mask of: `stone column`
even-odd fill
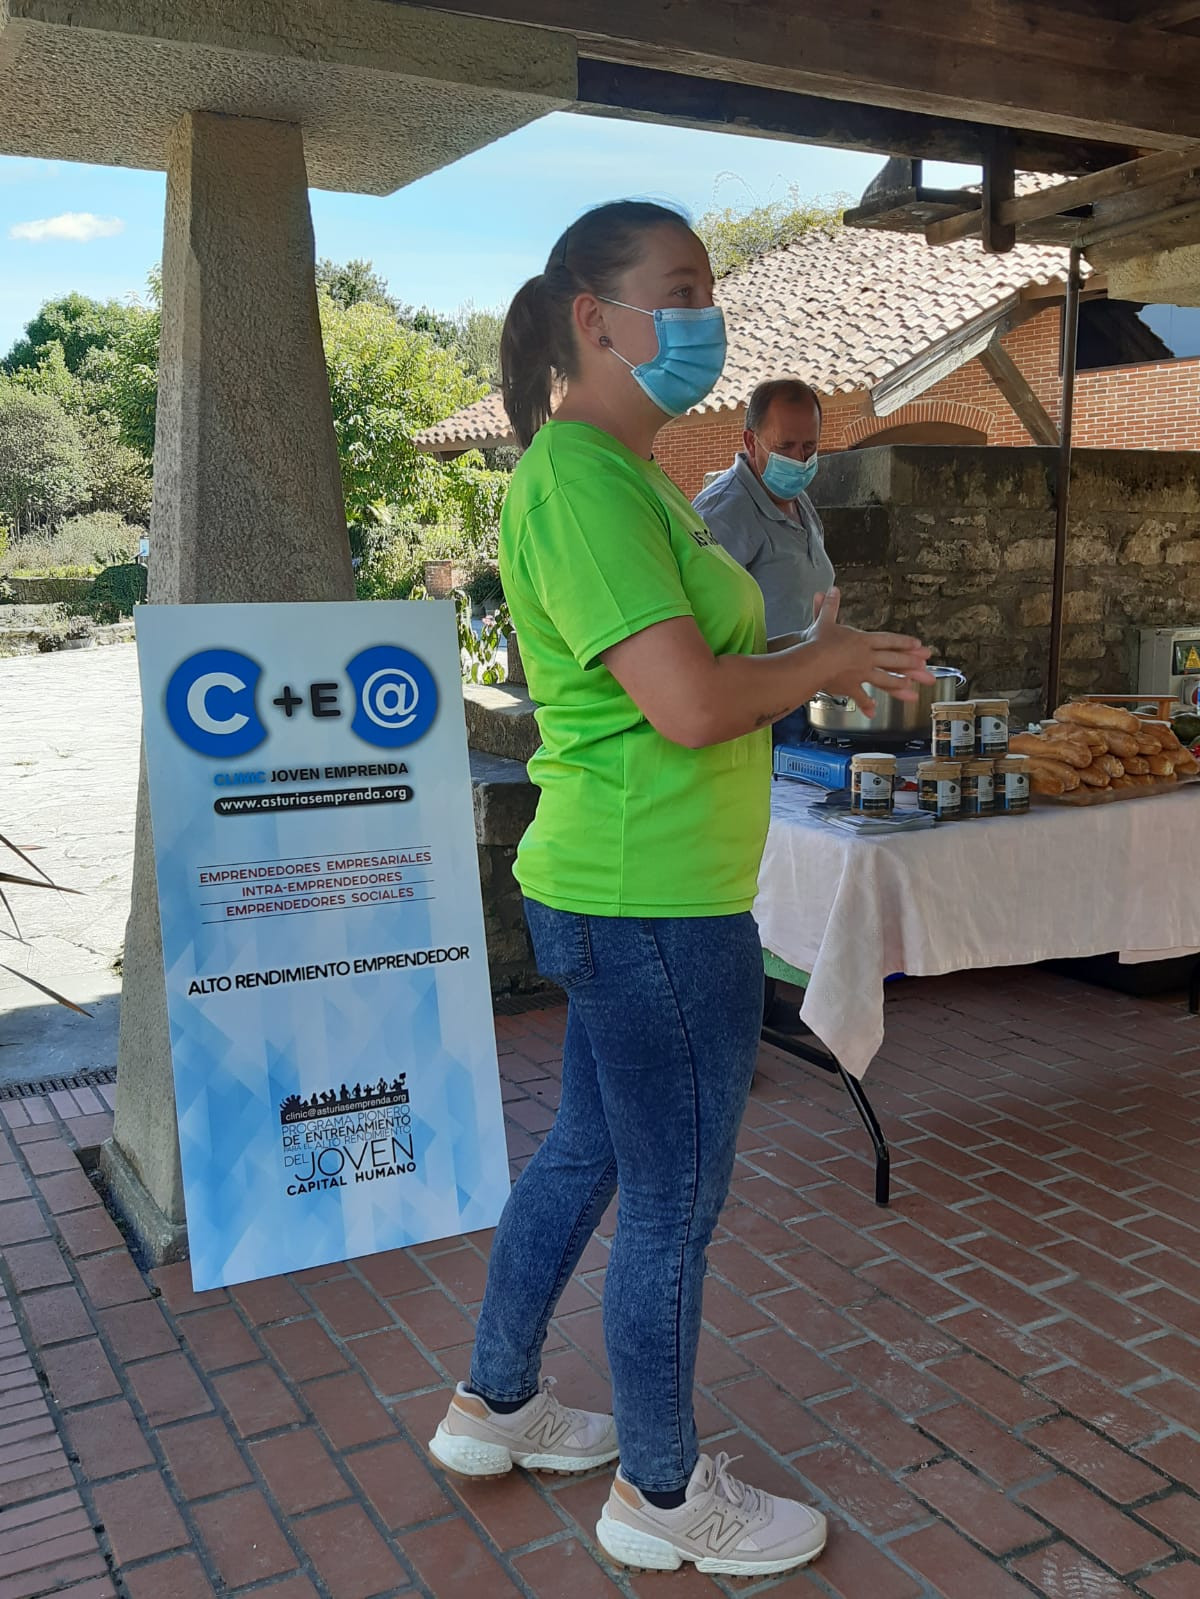
[[[343,600],[355,595],[315,289],[314,248],[301,129],[291,123],[191,112],[174,129],[169,150],[163,269],[163,303],[149,578],[151,604]],[[138,801],[132,903],[125,950],[115,1129],[102,1160],[113,1197],[147,1256],[160,1263],[186,1253],[186,1236],[151,829],[143,762]]]

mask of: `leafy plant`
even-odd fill
[[[95,621],[110,623],[132,616],[135,606],[145,601],[147,589],[147,573],[145,568],[134,561],[109,566],[98,575],[86,604],[88,612]]]
[[[54,544],[64,557],[89,561],[100,568],[133,561],[138,552],[141,538],[145,536],[146,527],[127,522],[123,517],[113,511],[96,511],[69,517],[61,524],[54,537]]]
[[[27,943],[23,935],[11,902],[3,885],[50,890],[61,893],[75,893],[80,892],[55,883],[22,849],[0,834],[0,846],[15,855],[32,876],[0,868],[0,905],[6,913],[12,929],[0,926],[0,934],[21,944]],[[59,1004],[81,1015],[90,1016],[89,1012],[31,976],[0,961],[0,968],[44,994]]]
[[[463,682],[496,686],[505,680],[504,669],[497,654],[511,625],[507,605],[501,602],[493,615],[484,618],[478,635],[471,626],[469,596],[465,591],[457,590],[453,595],[455,599]]]
[[[0,514],[18,536],[55,522],[84,502],[87,492],[87,470],[82,438],[77,423],[53,397],[29,391],[12,380],[0,377]]]
[[[377,502],[402,506],[423,520],[434,517],[442,494],[440,465],[415,447],[412,435],[484,395],[487,386],[468,374],[459,360],[425,336],[401,325],[385,306],[363,301],[344,309],[326,295],[320,297],[321,318],[347,518],[353,527],[369,522]]]
[[[774,201],[742,211],[729,207],[710,210],[695,223],[695,230],[707,247],[715,277],[720,279],[769,251],[794,242],[813,231],[833,232],[840,228],[843,213],[851,198],[845,195],[814,199],[802,197],[797,187],[792,185],[787,199]]]

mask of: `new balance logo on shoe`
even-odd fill
[[[738,1510],[731,1508],[726,1511],[715,1505],[694,1527],[688,1530],[687,1536],[696,1543],[706,1548],[713,1554],[722,1554],[739,1540],[745,1529],[745,1519]]]
[[[543,1416],[524,1429],[524,1438],[543,1452],[550,1453],[571,1429],[571,1417],[552,1407],[548,1407]]]

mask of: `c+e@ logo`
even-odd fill
[[[257,689],[264,669],[240,651],[207,648],[184,660],[173,673],[166,689],[165,708],[172,730],[190,748],[203,755],[223,759],[244,755],[258,747],[270,732],[257,710]],[[413,743],[427,732],[437,712],[438,694],[434,677],[422,659],[397,646],[378,645],[359,652],[345,667],[353,697],[351,732],[374,747],[397,748]],[[335,679],[298,685],[284,684],[269,705],[289,721],[299,712],[320,720],[343,717],[343,684]]]

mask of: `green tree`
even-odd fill
[[[731,207],[709,211],[696,222],[695,230],[707,247],[715,276],[720,279],[767,252],[795,242],[812,231],[832,232],[840,227],[844,208],[851,202],[846,195],[805,200],[793,185],[787,198],[741,211]]]
[[[488,384],[492,390],[500,387],[500,340],[505,314],[505,308],[479,308],[469,301],[459,311],[455,318],[454,347],[467,369]]]
[[[327,294],[335,304],[345,310],[362,303],[381,305],[395,314],[400,310],[399,302],[389,293],[386,280],[375,271],[371,261],[356,258],[344,263],[338,263],[328,258],[321,258],[316,265],[317,292]]]
[[[122,444],[138,452],[147,463],[153,458],[162,312],[155,306],[140,306],[114,342],[90,352],[79,373],[85,390],[86,402],[92,414],[114,426]]]
[[[456,350],[459,330],[456,320],[452,317],[444,316],[424,306],[416,308],[405,304],[398,310],[397,315],[402,324],[413,331],[424,335],[440,348],[448,350]]]
[[[9,379],[0,378],[0,522],[6,522],[18,536],[52,523],[84,502],[88,494],[87,462],[78,424],[51,395],[35,393]]]
[[[87,470],[89,507],[92,511],[117,513],[130,523],[145,523],[149,520],[152,495],[152,485],[149,460],[140,451],[124,443],[117,430],[92,416],[85,416],[80,423]]]
[[[488,386],[469,374],[456,356],[434,344],[430,338],[402,325],[384,306],[361,302],[344,309],[325,293],[320,302],[323,335],[348,522],[360,529],[370,525],[380,504],[403,506],[419,519],[435,520],[443,493],[438,463],[416,449],[412,435],[484,395]]]
[[[112,300],[102,302],[78,293],[47,301],[27,326],[23,337],[17,340],[2,364],[9,374],[38,367],[54,343],[61,348],[67,370],[74,374],[79,373],[91,351],[112,346],[142,310],[139,306]]]
[[[141,451],[122,441],[119,419],[112,413],[109,373],[119,371],[122,351],[132,338],[135,328],[123,331],[116,351],[93,348],[84,360],[83,371],[92,375],[86,379],[68,370],[61,344],[56,340],[49,343],[36,367],[19,369],[12,380],[24,389],[53,399],[77,424],[84,451],[88,485],[87,502],[90,510],[116,513],[132,522],[145,522],[150,513],[151,487],[148,458]],[[103,381],[97,380],[96,373],[104,373]]]

